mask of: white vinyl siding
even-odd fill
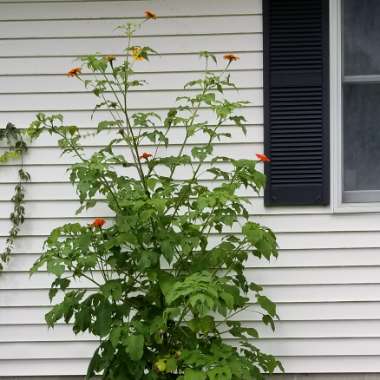
[[[76,80],[65,76],[66,71],[79,63],[74,60],[77,55],[101,51],[111,54],[121,54],[125,42],[111,31],[127,18],[139,18],[147,8],[155,11],[160,19],[146,23],[137,43],[150,45],[162,54],[138,65],[141,76],[149,81],[148,92],[136,91],[133,97],[133,107],[137,110],[153,109],[162,114],[180,93],[184,82],[198,77],[203,65],[196,52],[203,50],[216,52],[220,61],[226,52],[238,53],[240,60],[232,64],[232,77],[241,89],[238,94],[231,92],[233,98],[247,98],[252,103],[242,111],[248,120],[248,134],[246,138],[237,130],[230,142],[217,144],[216,151],[222,154],[233,154],[237,157],[252,157],[263,150],[262,35],[261,0],[245,0],[79,1],[0,1],[0,126],[9,121],[26,128],[37,111],[63,111],[68,122],[74,122],[90,131],[94,126],[89,117],[93,99]],[[238,317],[261,330],[263,338],[259,344],[263,349],[278,355],[289,373],[322,372],[380,372],[380,217],[375,213],[334,214],[331,207],[265,208],[262,197],[255,197],[242,191],[242,195],[250,196],[253,202],[250,211],[254,219],[271,227],[277,232],[280,249],[280,258],[271,264],[250,259],[247,270],[248,277],[266,286],[266,293],[277,302],[280,317],[275,334],[260,325],[254,312],[246,311]],[[47,291],[49,279],[45,272],[29,278],[28,270],[40,252],[43,240],[53,227],[74,220],[87,223],[99,212],[91,211],[85,216],[71,217],[77,206],[74,192],[67,179],[66,170],[72,159],[61,156],[52,137],[44,136],[33,145],[25,161],[33,182],[27,186],[27,219],[16,247],[15,254],[6,272],[0,274],[0,376],[82,375],[96,345],[95,338],[88,335],[73,336],[69,327],[62,324],[49,331],[44,324],[44,313],[49,310]],[[0,245],[4,243],[9,226],[8,215],[12,206],[9,202],[17,176],[17,165],[0,166]],[[101,145],[101,138],[87,139],[88,150]],[[174,132],[177,139],[184,133],[180,128]]]

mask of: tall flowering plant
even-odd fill
[[[254,328],[243,326],[236,315],[243,310],[253,308],[262,318],[264,324],[272,326],[277,307],[262,293],[262,288],[244,275],[244,264],[250,255],[268,259],[277,254],[275,237],[271,230],[251,220],[243,198],[238,195],[242,187],[258,192],[264,187],[265,177],[257,168],[258,162],[270,160],[261,154],[251,160],[214,155],[214,142],[231,137],[224,126],[228,124],[245,132],[244,119],[238,112],[247,102],[227,100],[226,90],[235,89],[227,70],[238,57],[232,54],[225,55],[225,66],[221,74],[209,71],[209,63],[216,60],[215,56],[207,52],[200,53],[206,64],[203,77],[185,84],[185,93],[164,116],[154,112],[132,112],[129,106],[130,92],[146,82],[135,77],[135,66],[155,53],[150,47],[134,45],[133,35],[142,24],[128,24],[123,27],[127,39],[126,58],[112,56],[92,55],[82,58],[83,66],[71,69],[67,75],[83,82],[99,100],[94,111],[107,110],[110,117],[98,123],[96,133],[105,140],[104,146],[89,156],[82,142],[85,137],[77,126],[65,124],[61,115],[38,114],[27,133],[34,138],[44,131],[59,136],[59,145],[66,154],[75,155],[77,162],[70,167],[70,179],[77,192],[81,205],[79,212],[93,207],[101,201],[114,216],[108,220],[98,218],[88,225],[69,223],[53,230],[45,243],[44,252],[32,269],[32,273],[44,266],[55,277],[49,293],[51,299],[63,292],[63,300],[57,303],[46,316],[47,325],[53,326],[61,319],[71,323],[75,333],[87,331],[99,337],[100,342],[89,365],[87,376],[101,375],[103,379],[141,379],[218,380],[263,379],[262,373],[271,373],[282,366],[275,358],[260,351],[256,345],[258,333]],[[202,180],[206,174],[214,178],[211,186]],[[211,114],[208,122],[201,114],[206,107]],[[146,11],[146,20],[156,19],[154,12]],[[178,137],[182,132],[182,142],[178,145]],[[175,134],[174,145],[170,143]]]

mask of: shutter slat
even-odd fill
[[[265,205],[325,205],[329,203],[329,169],[328,165],[329,105],[328,93],[329,81],[328,54],[328,0],[263,0],[264,26],[264,113],[265,135],[265,152],[272,160],[265,168],[268,179],[265,195]]]

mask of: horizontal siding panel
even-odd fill
[[[72,330],[72,326],[68,325],[58,325],[53,328],[49,328],[45,325],[33,325],[29,326],[25,325],[15,326],[8,326],[0,326],[0,343],[13,342],[47,342],[78,341],[82,340],[89,341],[94,341],[98,338],[89,334],[81,334],[75,335]]]
[[[52,21],[48,20],[34,20],[0,23],[0,38],[4,39],[60,38],[89,37],[93,38],[100,37],[120,35],[122,30],[115,30],[126,21],[118,19],[114,20],[101,20],[97,19],[83,20],[75,20],[56,20]],[[239,16],[210,16],[206,18],[192,17],[185,17],[159,18],[153,22],[145,23],[143,28],[137,31],[136,35],[185,35],[243,33],[262,32],[262,19],[261,15]]]
[[[230,138],[222,137],[221,140],[216,140],[215,145],[225,142],[232,143],[243,143],[249,141],[253,143],[263,143],[262,126],[252,125],[246,126],[247,130],[245,135],[240,128],[233,125],[218,128],[218,133],[230,133]],[[82,146],[88,146],[103,147],[105,141],[110,141],[115,138],[120,138],[120,134],[115,129],[101,133],[96,136],[96,129],[81,129],[80,132],[83,137],[81,142]],[[170,145],[176,145],[184,140],[186,133],[186,127],[179,126],[168,130],[163,128],[160,130],[167,135]],[[57,136],[44,133],[39,138],[29,145],[31,147],[57,147],[58,140],[61,138]],[[189,144],[207,143],[209,136],[205,134],[200,133],[193,136],[188,139]],[[142,129],[134,128],[134,132],[137,136],[140,132],[151,131],[147,128]],[[143,146],[152,144],[147,138],[142,141]],[[114,144],[125,146],[125,141],[119,144]]]
[[[69,166],[64,164],[57,164],[51,165],[46,163],[41,165],[24,165],[26,170],[31,174],[31,184],[65,183],[69,182],[68,173]],[[20,163],[15,161],[14,163],[7,165],[3,165],[1,169],[2,179],[3,185],[12,184],[18,182],[17,170],[14,169],[19,167]],[[178,181],[189,178],[190,168],[189,166],[185,166],[176,172],[173,178]],[[201,176],[200,181],[211,187],[221,182],[213,181],[213,176],[208,171]],[[115,171],[120,174],[134,176],[134,170],[121,170],[123,169],[115,166]],[[230,167],[220,164],[221,169]],[[262,171],[262,165],[258,165],[257,169]],[[205,169],[209,167],[207,161],[204,165]],[[164,174],[165,170],[162,170],[162,174]]]
[[[312,321],[337,320],[335,321],[346,320],[377,320],[380,312],[380,302],[336,302],[334,303],[310,303],[278,304],[278,313],[282,321]],[[245,321],[256,320],[260,318],[252,311],[248,310],[241,313],[237,318]]]
[[[0,94],[26,93],[30,94],[49,93],[80,93],[87,92],[82,82],[69,78],[64,74],[59,75],[29,76],[16,77],[14,76],[0,76]],[[200,73],[150,73],[148,74],[139,74],[132,77],[135,79],[148,81],[144,86],[136,89],[138,91],[182,90],[185,83],[202,77]],[[262,70],[255,71],[235,71],[231,73],[231,82],[235,83],[239,88],[262,88]]]
[[[17,289],[15,290],[0,290],[0,307],[17,307],[46,306],[50,306],[51,304],[48,295],[48,289]],[[0,334],[0,339],[2,339],[4,335]],[[58,297],[57,300],[54,300],[54,303],[58,302]],[[15,340],[18,336],[13,336]]]
[[[37,165],[46,164],[46,157],[49,157],[49,165],[60,163],[61,164],[70,164],[78,161],[76,159],[67,154],[63,156],[61,150],[58,148],[36,148],[30,147],[27,153],[24,157],[25,163],[29,165]],[[255,154],[262,152],[262,144],[253,144],[245,143],[247,144],[240,143],[242,144],[220,144],[214,146],[214,154],[225,156],[231,152],[231,149],[236,149],[236,153],[234,153],[234,158],[239,159],[244,159],[248,158],[255,159]],[[158,156],[162,154],[169,155],[177,154],[180,148],[179,144],[176,146],[170,146],[166,149],[164,148],[160,148]],[[125,147],[119,147],[114,147],[113,151],[117,154],[125,153],[124,157],[128,160],[132,160],[132,156],[130,151],[124,152],[126,151]],[[85,148],[85,155],[89,156],[96,152],[97,148]],[[191,145],[187,145],[182,153],[190,155],[192,147]],[[10,160],[6,165],[13,164]],[[3,150],[5,149],[0,149],[0,155]],[[145,149],[149,149],[148,145]]]
[[[254,262],[251,263],[257,267],[278,267],[282,268],[303,267],[318,267],[339,266],[343,267],[354,266],[367,266],[380,265],[380,248],[347,248],[345,249],[318,249],[294,250],[281,250],[277,259],[269,263],[258,259]]]
[[[330,233],[330,238],[334,237],[333,232],[358,232],[369,233],[370,230],[376,233],[380,232],[379,218],[376,218],[376,214],[363,214],[359,217],[352,214],[343,215],[341,219],[334,217],[329,214],[277,214],[275,218],[268,214],[255,216],[255,221],[263,224],[273,229],[274,232],[281,233],[295,232],[300,233],[307,232],[311,233],[320,232]],[[32,231],[40,231],[42,235],[47,234],[53,227],[59,223],[66,223],[67,221],[59,219],[59,214],[56,218],[53,214],[48,214],[52,219],[52,223],[48,220],[35,219],[26,221],[23,230],[26,235],[33,234]],[[4,236],[2,231],[8,225],[6,220],[0,220],[0,236]],[[85,224],[91,220],[84,216],[81,218],[71,219]],[[62,207],[64,213],[64,203],[57,203],[57,206],[50,205],[56,208]],[[55,212],[52,210],[47,207],[45,212]],[[237,226],[231,232],[237,232]],[[100,214],[99,210],[94,216]],[[365,241],[362,247],[366,247]],[[72,210],[76,209],[73,206]]]
[[[260,35],[256,34],[245,34],[241,35],[228,34],[224,35],[172,36],[136,37],[133,44],[141,46],[150,46],[160,54],[177,53],[197,53],[203,50],[214,52],[246,51],[250,52],[257,51],[262,51],[262,40]],[[93,39],[80,38],[72,39],[61,39],[58,44],[55,39],[41,39],[36,43],[32,43],[28,40],[0,40],[0,57],[8,57],[27,56],[31,57],[52,56],[76,56],[89,54],[106,49],[105,53],[121,54],[126,47],[125,38],[103,38]]]
[[[357,284],[338,284],[332,285],[327,282],[327,283],[316,285],[286,285],[288,286],[278,285],[275,286],[269,285],[265,287],[264,293],[271,298],[274,302],[285,303],[301,303],[308,302],[312,303],[325,302],[347,302],[380,301],[380,284],[376,283],[372,284],[365,284],[361,283]],[[362,274],[367,274],[366,269],[361,269]]]
[[[67,376],[71,376],[82,375],[86,373],[89,360],[85,359],[80,359],[72,358],[70,359],[61,359],[63,360],[56,359],[34,360],[0,360],[0,373],[9,376],[58,376],[62,375]]]
[[[93,109],[97,103],[103,102],[90,93],[81,94],[79,93],[47,94],[42,93],[32,96],[29,94],[0,94],[0,111],[7,112],[20,110],[31,111],[40,109],[44,109],[46,112],[61,109],[83,110],[88,109]],[[179,92],[165,92],[165,91],[145,93],[139,91],[130,95],[128,105],[129,109],[146,109],[147,104],[155,104],[156,108],[166,109],[175,106],[175,101],[178,96],[184,95],[191,96],[199,93],[195,91]],[[255,106],[262,106],[263,102],[262,93],[261,89],[244,89],[239,91],[229,90],[224,92],[230,101],[248,100]],[[107,98],[113,101],[112,97]]]
[[[265,286],[274,285],[278,286],[301,285],[325,285],[329,284],[333,285],[372,284],[379,284],[379,277],[380,267],[369,267],[365,268],[357,267],[351,267],[347,268],[302,268],[292,269],[288,268],[284,269],[280,268],[272,269],[247,269],[246,273],[248,280]],[[42,289],[48,287],[54,277],[45,272],[40,272],[29,278],[29,272],[4,272],[0,278],[0,289]],[[298,302],[312,302],[326,300],[331,302],[336,298],[341,298],[338,291],[334,293],[328,294],[326,288],[319,293],[316,300],[306,298],[307,290],[303,290],[302,297]],[[88,287],[94,285],[84,278],[83,280],[73,282],[72,286],[77,287]],[[338,301],[351,301],[350,297],[359,298],[354,300],[364,301],[359,295],[364,293],[362,288],[355,297],[353,292],[345,299],[336,299]],[[364,297],[370,300],[378,300],[379,296],[375,294],[371,295],[369,294]],[[282,297],[286,297],[285,290],[282,290]],[[340,293],[347,294],[345,290],[341,288]],[[313,289],[319,291],[318,286]],[[351,287],[347,287],[348,292]],[[369,292],[372,287],[368,287]],[[293,293],[293,298],[297,295]],[[100,277],[100,273],[96,277]],[[292,300],[291,296],[289,301],[288,302]]]
[[[0,343],[0,360],[31,359],[66,359],[75,358],[79,359],[84,358],[90,358],[98,345],[98,342],[91,342],[83,341],[81,342],[54,342],[38,343],[30,342]]]
[[[329,339],[325,342],[317,339],[309,339],[308,341],[295,339],[289,340],[284,339],[274,342],[270,340],[262,340],[256,344],[265,351],[278,356],[328,356],[358,356],[362,355],[375,356],[379,356],[380,342],[379,338],[369,339]],[[31,359],[65,359],[74,358],[81,359],[90,358],[93,352],[97,346],[97,342],[50,342],[40,343],[28,342],[24,343],[20,342],[12,343],[0,344],[0,360]],[[6,347],[6,350],[2,349],[2,346]]]
[[[25,187],[25,196],[26,202],[35,201],[54,201],[58,202],[63,201],[70,201],[74,200],[77,201],[78,197],[75,192],[75,190],[71,183],[53,183],[28,183]],[[9,202],[14,193],[14,188],[15,186],[12,182],[7,184],[0,184],[0,208],[1,206],[1,202]],[[262,202],[259,204],[261,197],[259,196],[250,189],[243,188],[236,192],[240,196],[255,198],[254,202],[255,206],[261,206]],[[211,179],[199,181],[203,185],[212,188],[220,185],[221,182],[213,181]],[[99,195],[98,200],[104,199],[105,196]]]
[[[72,66],[77,66],[79,62],[73,57],[46,57],[42,58],[34,57],[18,57],[8,58],[2,57],[0,60],[0,76],[15,75],[54,75],[65,74]],[[182,54],[180,52],[176,54],[155,56],[150,57],[149,62],[144,61],[139,63],[134,69],[138,73],[154,73],[158,74],[170,72],[178,72],[182,73],[196,71],[203,71],[205,63],[203,59],[200,59],[199,54]],[[258,52],[239,52],[240,60],[236,61],[231,67],[232,72],[239,70],[262,69],[263,62],[262,53]],[[214,65],[211,61],[210,66],[210,70],[222,70],[221,62],[223,62],[223,54],[215,54],[220,66]]]
[[[350,356],[331,357],[323,356],[321,357],[280,357],[280,359],[289,373],[343,373],[380,372],[380,356],[374,356],[370,357],[358,356],[354,359]],[[54,359],[50,360],[6,360],[0,361],[0,373],[6,373],[10,376],[54,376],[65,375],[69,376],[82,375],[86,370],[89,361],[85,359]]]
[[[45,289],[49,287],[50,283],[54,280],[54,276],[51,275],[45,272],[41,272],[34,274],[31,278],[28,272],[15,272],[17,273],[4,272],[0,277],[0,289],[4,290],[7,289]],[[73,287],[89,288],[89,287],[93,286],[93,283],[86,279],[80,279],[72,283]],[[95,278],[100,278],[100,273],[95,273]]]
[[[25,190],[29,195],[27,196],[26,201],[34,201],[32,200],[47,201],[56,200],[57,202],[61,200],[77,200],[78,197],[75,195],[73,186],[69,182],[67,172],[64,166],[56,166],[57,170],[63,170],[59,173],[63,174],[59,179],[57,175],[56,181],[46,182],[48,181],[42,182],[38,181],[30,182],[26,185]],[[5,191],[0,200],[0,202],[9,202],[14,191],[15,183],[19,183],[16,175],[13,182],[13,177],[9,177],[7,182],[0,184],[0,189]],[[43,198],[36,193],[39,188],[43,194],[59,186],[66,187],[67,194],[64,189],[62,195],[53,199],[51,194]],[[258,195],[250,189],[241,188],[237,191],[237,195],[247,197],[258,198],[258,199],[262,198],[261,194]],[[201,178],[199,183],[212,189],[220,185],[221,181],[214,180],[211,178]],[[4,171],[16,168],[17,165],[14,166],[4,167]],[[174,176],[175,181],[178,182],[182,180],[182,178],[177,178]],[[98,200],[105,199],[99,196]],[[68,195],[72,193],[72,197]]]
[[[359,249],[364,248],[380,248],[380,232],[351,232],[348,234],[345,232],[335,232],[333,233],[278,233],[277,238],[280,248],[284,250],[295,250],[300,251],[314,249],[347,249],[355,248]],[[15,252],[26,253],[39,253],[45,238],[55,226],[58,226],[66,222],[61,220],[55,221],[53,219],[49,225],[45,225],[44,230],[37,230],[27,236],[23,228],[20,236],[17,240],[16,245]],[[5,242],[5,236],[0,239],[0,246],[3,246]],[[7,234],[4,231],[4,236]]]
[[[306,268],[335,267],[361,267],[365,268],[373,266],[380,266],[380,248],[358,248],[356,249],[335,249],[321,250],[317,249],[291,250],[279,250],[279,255],[277,259],[273,259],[269,262],[265,260],[260,260],[253,256],[249,256],[246,266],[249,268]],[[22,252],[16,252],[12,260],[8,266],[9,270],[19,271],[29,267],[29,263],[33,262],[38,252],[33,251],[32,246],[32,252],[26,254]],[[31,238],[37,242],[39,242],[39,238]],[[369,296],[376,296],[376,294],[371,292]],[[318,297],[317,293],[315,296]]]
[[[339,302],[331,303],[327,302],[323,303],[284,303],[278,304],[278,313],[282,321],[326,321],[377,320],[380,312],[380,302]],[[27,325],[34,324],[44,324],[44,316],[51,308],[47,306],[43,306],[37,307],[34,306],[30,307],[5,307],[0,308],[0,325],[12,325],[23,324]],[[233,317],[234,320],[239,320],[247,322],[260,321],[260,316],[253,306]]]
[[[25,201],[26,210],[25,217],[31,219],[67,218],[71,219],[80,206],[79,201]],[[245,207],[249,214],[250,215],[259,217],[263,217],[267,215],[282,215],[280,216],[290,215],[294,216],[299,215],[310,215],[311,210],[318,214],[317,210],[303,209],[294,211],[290,208],[283,210],[272,210],[268,213],[264,205],[262,197],[259,199],[256,197],[247,196],[243,198],[249,202]],[[78,215],[81,218],[92,218],[100,215],[103,217],[114,217],[114,211],[110,210],[103,200],[99,200],[96,206]],[[10,202],[0,202],[0,220],[5,220],[9,219],[8,216],[13,210],[14,205]],[[280,226],[278,230],[284,232],[284,226]],[[326,211],[322,208],[318,212],[322,214]],[[265,223],[270,223],[270,219]]]
[[[274,333],[269,329],[260,325],[259,322],[247,322],[243,325],[256,328],[259,332],[260,336],[268,339],[301,338],[306,340],[309,338],[360,338],[364,337],[371,338],[379,338],[380,336],[379,330],[380,324],[379,320],[350,320],[328,321],[280,321],[282,320],[276,322],[276,328]]]
[[[43,93],[81,93],[88,92],[84,87],[82,82],[69,78],[63,74],[62,75],[24,76],[20,78],[13,76],[0,76],[0,94],[28,93],[29,95],[33,95]],[[148,81],[143,87],[137,87],[135,91],[158,91],[163,90],[168,91],[179,90],[183,89],[184,84],[192,80],[199,79],[202,75],[198,73],[173,73],[159,74],[152,73],[148,74],[139,74],[134,76],[135,79]],[[259,69],[255,71],[235,71],[231,73],[231,82],[235,83],[239,88],[262,88],[262,73]]]
[[[49,204],[44,201],[27,201],[25,202],[26,210],[26,218],[31,219],[63,218],[67,220],[71,219],[80,205],[77,201],[64,201],[54,200],[53,209],[49,208]],[[252,195],[250,191],[236,193],[244,198],[244,201],[251,202],[245,206],[248,214],[254,217],[259,217],[269,215],[273,218],[273,216],[278,215],[284,216],[287,215],[310,215],[312,211],[315,214],[323,215],[328,213],[327,209],[322,207],[315,210],[308,208],[296,210],[289,208],[277,210],[273,209],[268,211],[264,204],[262,196]],[[113,212],[103,204],[103,199],[99,199],[97,205],[89,210],[78,215],[78,218],[94,218],[100,215],[103,217],[114,217]],[[13,203],[9,201],[5,202],[0,202],[0,212],[2,212],[0,219],[7,220],[10,213],[13,209]],[[201,185],[207,185],[207,181],[201,181]],[[284,232],[282,229],[277,232]],[[218,184],[214,184],[214,188]]]
[[[291,357],[308,356],[370,356],[374,355],[377,356],[380,354],[380,338],[363,338],[349,339],[343,338],[341,339],[331,338],[329,339],[314,339],[300,340],[296,339],[288,340],[283,339],[274,341],[270,340],[262,340],[256,343],[259,348],[276,356],[287,356]]]
[[[380,301],[380,284],[376,283],[372,284],[340,284],[336,285],[328,284],[310,285],[266,285],[264,293],[277,303],[321,303],[344,302],[376,302]],[[30,286],[34,284],[33,276],[31,281],[28,272],[38,255],[26,258],[24,263],[18,265],[24,273],[11,273],[12,268],[7,268],[8,278],[12,282],[13,274],[18,281],[23,276],[22,282],[19,289],[0,289],[0,307],[15,306],[19,307],[26,306],[49,306],[50,302],[47,290],[37,287],[34,289]],[[47,286],[51,283],[47,282],[43,285]],[[59,298],[53,300],[58,303]],[[254,277],[255,282],[260,282]],[[300,328],[300,334],[304,331]],[[367,273],[364,269],[362,273]]]
[[[95,128],[100,120],[109,120],[109,114],[102,111],[96,112],[92,120],[91,117],[92,109],[72,111],[63,109],[62,106],[53,111],[56,112],[63,112],[65,123],[70,124],[80,125],[85,128]],[[17,111],[0,111],[0,125],[4,125],[10,120],[20,128],[26,128],[35,118],[37,110],[42,112],[47,111],[42,108],[31,111],[25,111],[21,110]],[[263,124],[263,107],[251,106],[242,108],[239,110],[239,114],[245,117],[247,124]],[[206,120],[211,124],[215,124],[216,118],[209,109],[203,108],[199,110],[199,120]],[[154,111],[162,118],[166,117],[168,110],[169,109],[149,108],[149,111]],[[137,111],[136,109],[130,109],[131,113]]]
[[[298,234],[300,233],[291,233],[277,234],[279,246],[283,249],[332,249],[337,248],[341,249],[345,248],[349,249],[354,248],[380,248],[380,232],[376,231],[377,232],[350,232],[349,234],[346,232],[328,232],[320,233],[314,232]]]
[[[379,321],[372,321],[276,321],[276,329],[274,333],[268,327],[264,327],[258,322],[246,322],[243,326],[254,328],[258,330],[261,337],[265,339],[292,339],[296,338],[300,339],[315,338],[379,338]],[[75,335],[72,331],[72,326],[59,324],[52,329],[48,329],[45,325],[22,325],[18,326],[10,325],[0,325],[0,342],[39,342],[62,341],[68,342],[83,339],[87,341],[98,339],[90,334],[83,334]]]
[[[267,339],[292,339],[296,338],[300,339],[343,338],[380,338],[380,323],[376,320],[368,320],[366,321],[276,321],[275,333],[268,327],[264,326],[259,322],[245,322],[244,326],[258,329],[260,337]],[[45,324],[25,325],[0,325],[0,342],[24,342],[28,341],[33,342],[66,341],[77,341],[83,339],[87,341],[98,339],[90,334],[81,334],[75,335],[72,330],[72,325],[67,325],[59,323],[53,328],[48,328]]]
[[[355,267],[319,268],[284,268],[248,270],[247,274],[250,279],[264,285],[278,285],[309,284],[366,284],[379,283],[380,267],[373,267],[368,267],[364,269],[360,267]]]
[[[307,357],[301,356],[299,357],[280,357],[280,359],[288,373],[301,373],[299,374],[310,373],[318,374],[327,373],[346,374],[369,373],[376,373],[380,372],[380,356],[355,356],[355,359],[351,356],[341,356],[337,357],[333,356]]]
[[[130,18],[134,17],[141,18],[146,9],[153,9],[151,1],[119,1],[107,0],[107,6],[104,6],[104,2],[79,2],[73,6],[69,6],[64,2],[54,2],[49,4],[33,3],[27,5],[27,7],[22,3],[0,4],[0,20],[19,20],[42,19],[89,19],[96,18],[100,19],[109,18]],[[191,3],[187,2],[182,2],[158,0],[154,4],[154,10],[160,17],[175,16],[199,16],[222,15],[251,14],[261,14],[261,2],[258,0],[237,0],[233,2],[225,0],[212,0],[205,2],[198,0],[193,0]]]

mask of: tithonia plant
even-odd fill
[[[242,191],[261,192],[266,178],[257,168],[259,162],[268,160],[266,156],[252,154],[253,158],[237,159],[232,156],[221,156],[214,152],[214,143],[231,137],[229,130],[240,129],[245,133],[244,118],[240,113],[246,102],[228,100],[228,94],[235,90],[228,73],[229,66],[239,57],[230,53],[224,56],[224,70],[210,71],[208,65],[217,59],[207,51],[200,54],[206,63],[203,78],[186,83],[184,95],[176,99],[176,105],[165,113],[148,111],[134,112],[130,108],[130,99],[137,88],[146,83],[135,75],[135,67],[155,53],[150,47],[134,45],[133,35],[142,23],[123,26],[127,44],[124,56],[91,55],[82,58],[83,65],[69,71],[68,76],[81,81],[99,100],[94,112],[108,113],[109,117],[99,122],[94,135],[105,144],[94,152],[85,148],[83,134],[78,126],[65,124],[61,115],[38,114],[27,133],[34,138],[44,131],[59,136],[59,145],[66,154],[75,156],[76,162],[69,169],[71,181],[79,197],[81,211],[101,205],[108,219],[98,218],[89,224],[70,223],[54,229],[46,241],[44,252],[33,268],[33,273],[42,267],[55,276],[50,292],[50,299],[62,293],[62,298],[45,317],[48,325],[53,326],[61,319],[72,324],[75,333],[88,332],[99,337],[99,344],[89,365],[87,378],[98,375],[107,380],[147,379],[212,380],[263,379],[263,373],[271,373],[282,366],[275,358],[262,352],[256,345],[258,334],[257,329],[239,323],[239,312],[246,310],[252,316],[258,315],[264,324],[272,326],[276,313],[275,305],[261,293],[262,288],[245,275],[245,262],[251,255],[267,259],[277,255],[275,235],[269,229],[251,220]],[[155,106],[146,93],[146,108]],[[147,12],[145,21],[156,17],[153,12]]]

